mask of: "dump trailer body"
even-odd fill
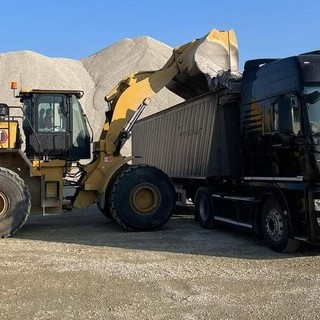
[[[240,172],[239,154],[240,150],[240,116],[239,95],[225,90],[215,93],[208,93],[201,96],[184,102],[138,121],[133,130],[132,149],[133,155],[139,157],[134,159],[134,163],[144,163],[151,164],[163,170],[173,179],[205,179],[209,177],[238,176]]]

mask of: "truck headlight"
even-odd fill
[[[316,211],[320,211],[320,199],[314,199],[314,206]]]

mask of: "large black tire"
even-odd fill
[[[29,191],[23,180],[14,172],[8,169],[0,168],[0,238],[8,237],[12,235],[23,226],[27,219],[30,213],[31,205],[31,199]]]
[[[265,241],[271,249],[277,252],[287,253],[291,253],[295,252],[299,249],[301,242],[297,240],[290,238],[290,232],[288,223],[285,216],[282,208],[278,201],[273,197],[271,197],[264,203],[262,215],[262,228],[263,236]]]
[[[109,207],[107,203],[106,202],[104,207],[101,206],[99,202],[98,201],[97,206],[98,208],[103,215],[108,219],[113,220],[113,217],[110,211]]]
[[[205,229],[212,229],[216,228],[216,223],[214,220],[214,210],[212,202],[212,190],[208,188],[202,187],[197,190],[197,192],[195,198],[195,215],[201,227]]]
[[[175,207],[175,191],[172,183],[168,176],[160,170],[154,167],[143,165],[136,165],[134,166],[129,166],[118,174],[115,178],[109,190],[109,201],[110,211],[114,219],[119,225],[125,229],[135,231],[146,231],[159,229],[170,219]]]
[[[101,205],[100,202],[97,202],[97,206],[101,213],[108,219],[113,221],[114,219],[114,218],[111,213],[109,203],[109,192],[107,191],[105,195],[104,194],[105,198],[104,206]],[[116,177],[122,171],[129,167],[129,165],[128,164],[124,164],[115,175]]]

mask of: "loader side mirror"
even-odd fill
[[[9,109],[8,105],[4,104],[1,103],[0,106],[0,117],[3,118],[9,115]]]

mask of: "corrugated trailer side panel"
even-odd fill
[[[132,155],[142,157],[134,160],[134,163],[144,163],[153,165],[161,169],[171,177],[176,178],[203,178],[218,175],[230,175],[230,162],[234,161],[234,154],[230,155],[230,150],[226,143],[226,136],[228,132],[225,127],[227,122],[234,121],[227,118],[222,110],[220,112],[219,103],[219,95],[210,93],[194,99],[185,102],[138,121],[133,129],[132,142]]]

